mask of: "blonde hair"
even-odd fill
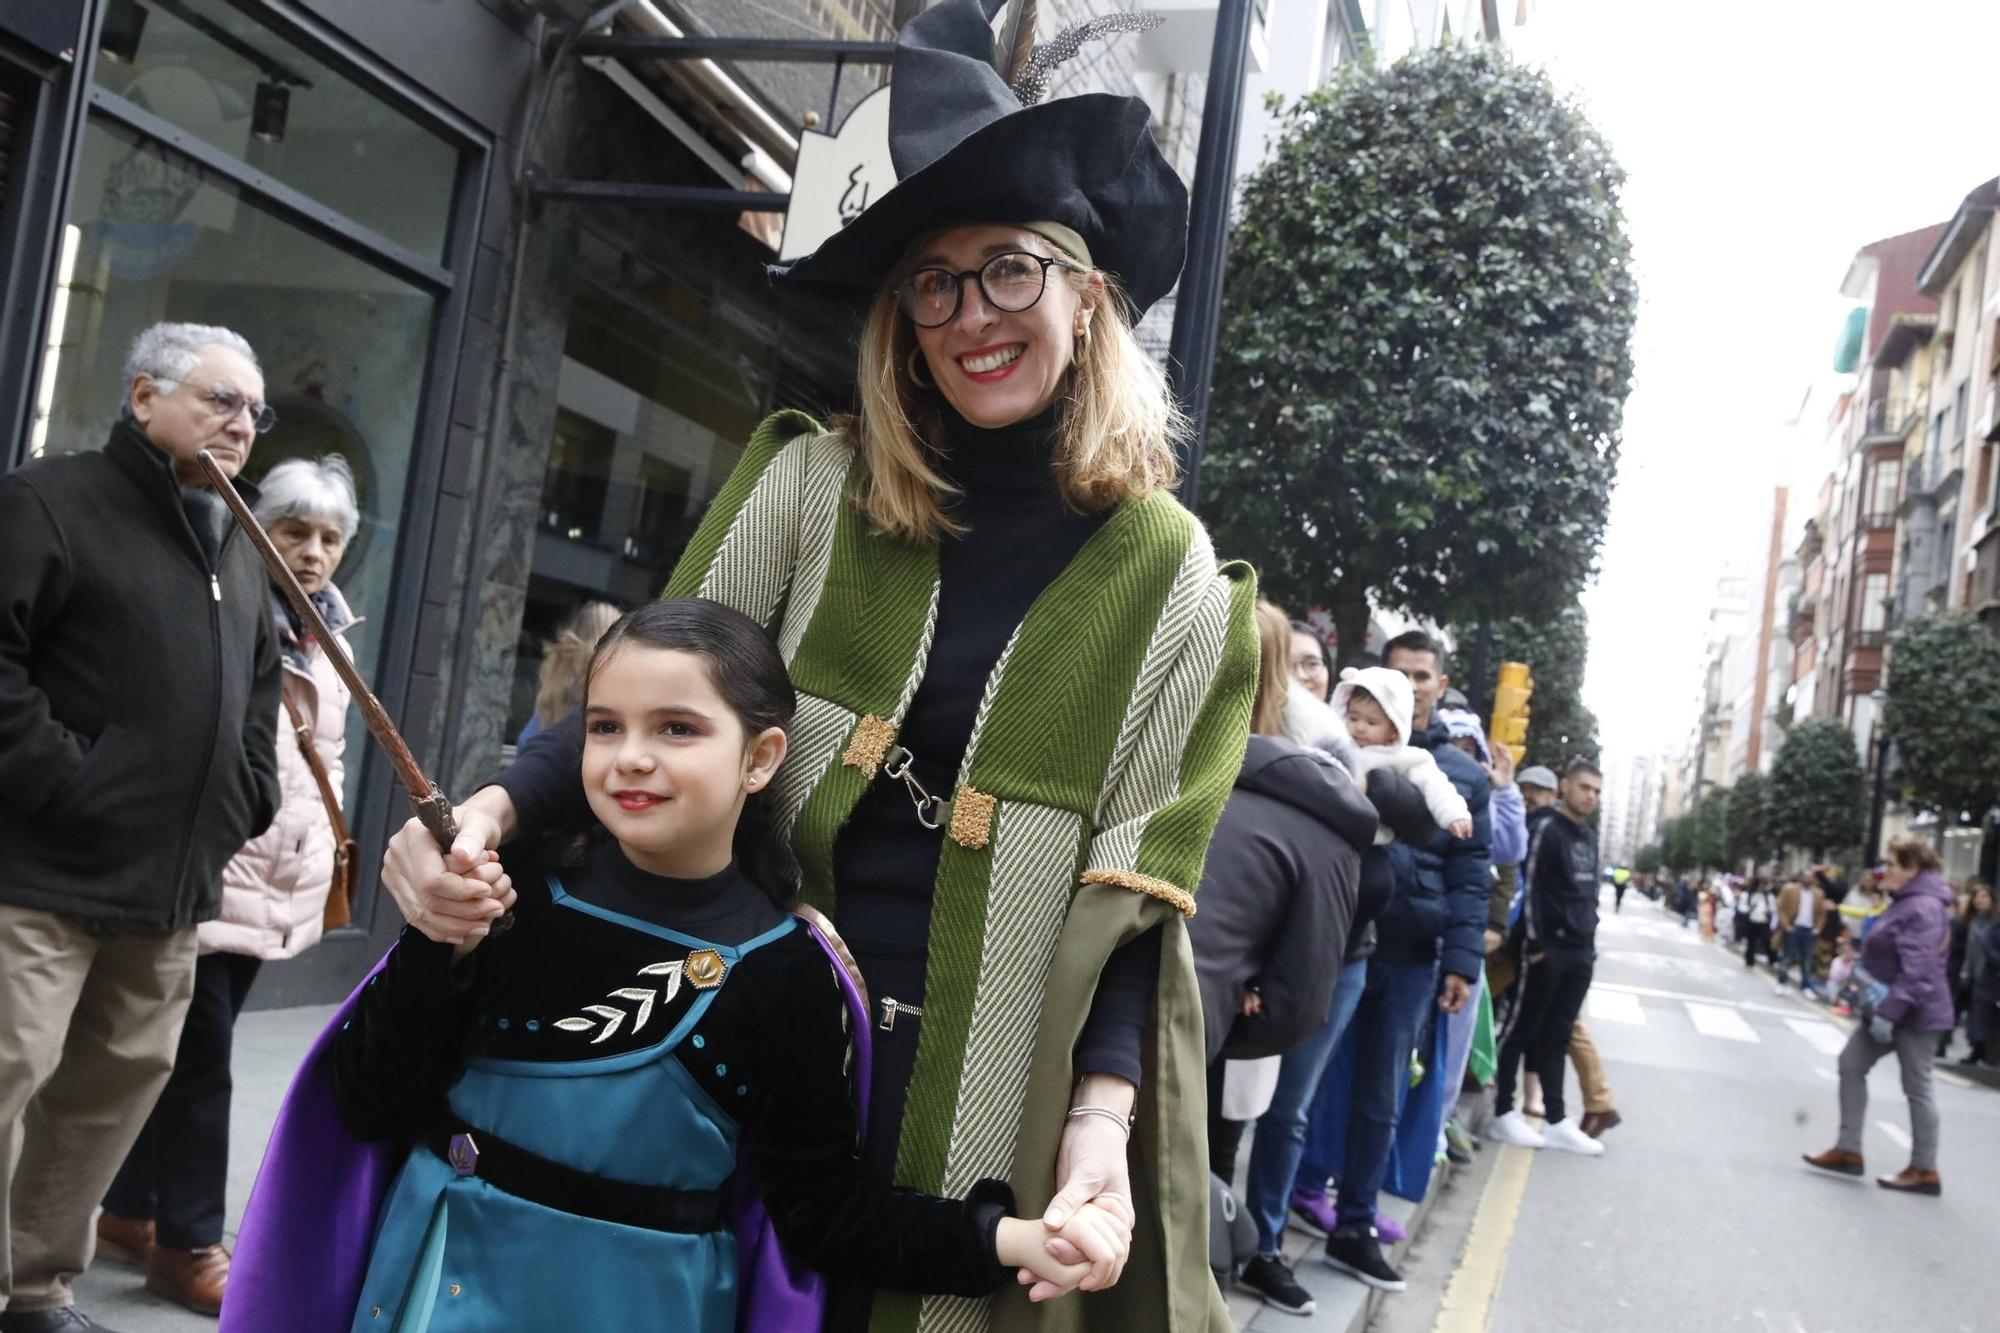
[[[1080,297],[1102,282],[1087,337],[1080,340],[1062,386],[1055,468],[1064,502],[1080,511],[1095,511],[1178,484],[1175,447],[1187,430],[1186,419],[1168,389],[1163,371],[1137,342],[1126,299],[1113,274],[1062,269]],[[867,472],[853,500],[879,534],[918,542],[966,530],[945,511],[955,489],[935,468],[944,451],[944,404],[934,388],[913,382],[908,365],[918,350],[914,327],[901,313],[898,290],[914,264],[906,256],[877,293],[867,312],[859,344],[859,414],[837,419],[832,427],[862,454]],[[1027,247],[1054,257],[1062,256],[1032,232]],[[912,257],[929,237],[923,237],[907,253]]]
[[[1291,681],[1289,666],[1291,628],[1289,618],[1283,610],[1269,601],[1261,600],[1257,603],[1256,614],[1260,651],[1258,682],[1253,704],[1251,727],[1253,733],[1265,735],[1286,735],[1286,713]]]
[[[595,600],[585,602],[559,632],[544,645],[534,716],[546,727],[581,708],[589,665],[598,641],[622,615],[617,607],[606,602]]]
[[[1942,863],[1938,853],[1930,844],[1919,837],[1906,834],[1892,839],[1887,846],[1888,858],[1904,869],[1913,871],[1940,870]]]

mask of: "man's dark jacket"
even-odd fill
[[[1400,840],[1389,847],[1395,872],[1395,899],[1377,925],[1378,943],[1375,958],[1383,963],[1440,963],[1443,971],[1470,980],[1479,977],[1484,958],[1484,931],[1490,887],[1490,783],[1477,762],[1450,744],[1447,730],[1434,720],[1429,729],[1413,732],[1410,743],[1427,750],[1470,808],[1474,830],[1472,836],[1460,840],[1441,830],[1421,845]]]
[[[1593,950],[1598,918],[1599,874],[1598,847],[1595,832],[1550,805],[1529,814],[1529,852],[1522,871],[1527,877],[1522,916],[1527,952],[1532,955],[1552,950],[1585,953]]]
[[[279,801],[274,742],[281,679],[265,569],[251,544],[229,523],[214,572],[188,518],[169,459],[135,425],[121,420],[104,451],[37,460],[0,478],[0,902],[129,929],[165,932],[215,917],[219,909],[221,869],[246,841],[269,827]]]
[[[1284,1052],[1325,1020],[1350,933],[1361,910],[1379,911],[1382,904],[1359,901],[1359,850],[1371,844],[1378,823],[1375,811],[1348,775],[1320,753],[1275,736],[1252,735],[1232,794],[1225,805],[1207,854],[1195,915],[1187,922],[1203,999],[1207,1057],[1251,1058]],[[1239,1016],[1245,984],[1256,982],[1264,1010],[1256,1017]]]

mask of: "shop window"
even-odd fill
[[[842,376],[852,352],[838,335],[780,306],[761,276],[759,256],[731,224],[695,225],[672,237],[615,238],[587,228],[582,234],[548,452],[506,735],[515,738],[532,714],[543,647],[587,600],[607,600],[625,609],[657,595],[759,421],[777,406],[798,406],[820,416],[851,401]]]
[[[542,501],[541,528],[573,541],[597,542],[603,522],[617,433],[571,411],[560,412],[552,435]]]
[[[243,7],[224,0],[110,0],[94,71],[97,85],[434,263],[444,256],[458,156],[455,146],[273,30]]]
[[[124,401],[123,360],[136,333],[163,319],[223,325],[244,335],[257,353],[279,425],[256,443],[244,476],[254,480],[283,458],[337,453],[349,462],[357,479],[362,522],[335,578],[357,613],[370,621],[352,639],[363,676],[378,681],[397,545],[438,298],[293,225],[163,147],[109,122],[94,119],[86,126],[64,245],[31,453],[63,454],[102,447]],[[354,800],[363,766],[348,765],[349,802]],[[362,743],[358,711],[350,721],[350,743]]]

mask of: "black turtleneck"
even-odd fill
[[[922,680],[897,734],[923,787],[941,796],[952,792],[986,683],[1007,642],[1034,602],[1109,517],[1109,511],[1079,513],[1064,502],[1053,470],[1056,411],[996,431],[975,427],[945,408],[948,451],[938,468],[961,492],[950,513],[966,530],[939,543],[940,585],[936,631]],[[836,924],[859,960],[878,1008],[884,997],[921,1007],[933,892],[944,835],[921,825],[903,784],[879,778],[858,803],[835,846]],[[1140,1081],[1140,1044],[1160,964],[1156,931],[1119,950],[1108,963],[1076,1051],[1077,1071],[1113,1073]],[[869,1142],[890,1168],[920,1024],[900,1017],[893,1031],[876,1033],[875,1100]]]
[[[1061,498],[1053,470],[1054,411],[1000,430],[977,429],[946,409],[949,450],[938,468],[962,493],[949,512],[967,530],[939,542],[940,587],[936,631],[923,678],[898,732],[898,741],[912,753],[915,774],[927,791],[946,796],[953,790],[984,687],[1005,645],[1039,593],[1057,578],[1109,513],[1077,514]],[[839,927],[856,950],[883,944],[923,956],[942,835],[919,824],[907,792],[900,783],[878,779],[858,804],[835,847]],[[907,983],[893,997],[916,1004]]]

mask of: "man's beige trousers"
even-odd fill
[[[93,1257],[95,1210],[139,1133],[171,1070],[193,985],[197,946],[194,927],[163,935],[93,931],[77,921],[41,911],[0,905],[0,1120],[7,1138],[0,1160],[0,1308],[29,1313],[72,1304],[70,1284]]]

